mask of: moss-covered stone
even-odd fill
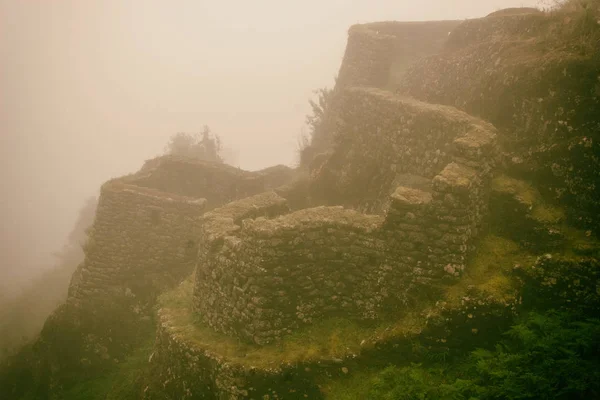
[[[468,20],[451,32],[443,52],[417,61],[398,82],[398,92],[429,102],[451,105],[492,122],[500,131],[508,166],[521,176],[533,180],[544,195],[559,201],[566,210],[570,223],[597,233],[599,222],[597,210],[600,206],[600,187],[597,183],[600,167],[598,155],[599,114],[595,110],[600,109],[600,78],[598,74],[600,63],[597,42],[600,35],[600,26],[597,22],[600,12],[593,3],[574,12],[566,10],[550,13],[519,13],[507,12],[486,18]]]
[[[524,245],[542,250],[555,248],[564,242],[565,218],[565,212],[559,207],[545,202],[539,191],[527,182],[503,175],[499,175],[492,180],[492,189],[490,201],[490,206],[493,211],[492,216],[492,223],[496,232],[520,241]]]

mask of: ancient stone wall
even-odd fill
[[[250,172],[226,165],[168,156],[148,160],[138,173],[112,180],[103,185],[95,220],[85,251],[86,259],[73,278],[69,297],[76,301],[109,294],[113,290],[123,291],[139,289],[153,292],[160,291],[191,273],[196,260],[199,230],[199,218],[205,211],[233,200],[249,196],[289,182],[293,173],[292,169],[282,166],[272,167],[260,172]]]
[[[385,91],[369,88],[349,88],[340,95],[341,108],[335,140],[336,145],[331,154],[312,173],[316,176],[311,183],[311,195],[320,203],[349,206],[366,212],[382,214],[389,204],[389,195],[406,180],[422,181],[425,186],[452,161],[466,162],[465,154],[474,160],[470,164],[476,168],[487,169],[494,163],[492,147],[495,130],[491,125],[450,107],[427,104],[409,98],[397,96]]]
[[[596,184],[600,167],[599,154],[600,110],[600,56],[592,40],[580,34],[589,16],[563,13],[528,13],[530,14],[497,16],[467,21],[453,31],[443,52],[417,61],[402,78],[398,85],[398,92],[427,102],[450,105],[491,122],[500,130],[507,171],[518,177],[533,181],[547,199],[567,207],[569,222],[593,232],[599,232],[600,220],[596,211],[600,205],[600,186]]]
[[[160,310],[154,351],[149,360],[153,368],[153,382],[145,389],[143,400],[184,399],[321,399],[323,395],[320,391],[315,379],[327,366],[320,363],[299,363],[284,365],[274,365],[268,368],[260,368],[233,362],[214,351],[222,350],[194,340],[185,334],[178,332],[177,322],[170,316],[168,310]]]
[[[461,21],[407,22],[394,22],[390,21],[351,26],[348,35],[348,41],[344,58],[339,72],[337,85],[340,89],[355,86],[363,86],[383,88],[387,86],[391,79],[395,80],[408,66],[419,58],[434,54],[441,50],[449,34]]]
[[[349,104],[348,115],[364,112],[371,118],[363,125],[355,126],[361,116],[347,124],[355,129],[341,140],[325,166],[337,179],[324,181],[326,186],[335,184],[340,176],[347,178],[347,188],[360,187],[355,198],[346,193],[338,197],[356,199],[363,206],[373,199],[386,207],[377,209],[381,215],[368,215],[338,206],[310,208],[287,214],[287,201],[274,193],[267,193],[228,204],[205,215],[194,292],[194,309],[203,321],[217,331],[259,344],[266,344],[322,318],[340,316],[362,320],[382,318],[388,313],[404,310],[422,296],[435,296],[431,289],[435,282],[450,282],[461,274],[474,238],[479,234],[485,215],[495,136],[493,127],[453,109],[422,104],[369,89],[356,89],[348,91],[354,107]],[[325,172],[321,171],[314,180],[318,183]],[[383,170],[384,179],[378,180],[378,170]],[[444,149],[436,152],[436,145]],[[410,173],[424,172],[423,176]]]
[[[262,344],[288,333],[302,323],[310,323],[313,319],[338,312],[349,318],[360,312],[354,303],[367,303],[372,295],[365,290],[358,292],[353,289],[377,278],[364,265],[378,265],[384,250],[384,242],[373,233],[384,220],[380,217],[363,215],[349,209],[323,207],[303,210],[274,219],[244,220],[235,235],[213,238],[211,251],[199,262],[196,274],[195,308],[203,320],[218,331]]]
[[[405,22],[388,21],[351,26],[349,30],[346,51],[338,75],[333,94],[322,122],[323,127],[312,137],[310,150],[313,156],[326,151],[333,146],[332,135],[335,130],[337,115],[345,109],[340,103],[339,95],[347,88],[358,86],[376,88],[388,88],[391,83],[399,81],[401,77],[410,65],[419,59],[436,53],[441,50],[450,32],[461,22],[459,21]]]
[[[290,182],[295,172],[288,167],[281,165],[254,172],[244,170],[224,164],[218,164],[172,156],[165,156],[148,161],[138,173],[127,178],[127,182],[133,185],[157,189],[164,192],[193,197],[201,197],[207,200],[206,209],[211,209],[222,204],[276,188]]]
[[[73,278],[69,296],[72,301],[90,301],[99,296],[108,296],[116,292],[126,292],[133,296],[138,296],[146,292],[158,292],[181,279],[191,272],[195,263],[197,248],[197,220],[204,212],[206,200],[185,197],[117,182],[112,182],[102,187],[94,225],[85,248],[86,259]]]
[[[208,163],[167,156],[151,160],[137,173],[109,181],[103,185],[93,226],[84,249],[86,258],[73,275],[66,304],[47,323],[42,334],[49,348],[61,348],[65,337],[70,337],[70,349],[74,357],[63,363],[74,362],[77,367],[84,363],[90,368],[117,361],[153,329],[154,305],[158,294],[176,284],[193,272],[197,259],[202,215],[208,210],[231,200],[262,192],[268,188],[288,182],[293,172],[290,168],[280,166],[253,173],[221,164]],[[77,334],[73,333],[72,326],[77,326]],[[59,369],[75,368],[72,364]]]

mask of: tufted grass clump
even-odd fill
[[[538,191],[534,189],[531,185],[521,180],[515,179],[505,175],[499,175],[492,180],[492,190],[501,193],[513,195],[517,198],[524,204],[529,207],[533,207],[533,205],[539,201],[540,196]]]
[[[514,295],[513,283],[510,277],[510,272],[516,264],[524,264],[534,260],[534,256],[526,252],[515,242],[506,238],[490,234],[481,240],[475,253],[467,265],[462,279],[456,284],[447,289],[447,301],[453,304],[458,304],[462,296],[467,292],[468,288],[472,286],[498,300],[504,299]]]
[[[565,213],[563,209],[551,205],[545,204],[539,204],[532,208],[531,216],[537,221],[544,224],[557,224],[565,219]]]
[[[600,0],[553,0],[552,8],[552,12],[562,20],[562,24],[565,26],[564,37],[570,44],[573,48],[577,48],[586,54],[597,55],[597,50],[600,43]]]

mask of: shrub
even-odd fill
[[[532,313],[522,322],[514,326],[505,333],[505,338],[492,350],[479,349],[475,351],[461,364],[447,365],[444,369],[414,365],[402,368],[390,367],[382,371],[371,383],[370,400],[396,400],[413,399],[442,400],[481,399],[582,399],[597,398],[600,394],[600,344],[597,339],[600,335],[600,319],[576,319],[570,314],[551,311],[544,314]]]

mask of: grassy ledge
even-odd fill
[[[389,338],[418,335],[426,325],[426,315],[436,313],[436,306],[432,304],[425,304],[402,315],[397,319],[375,326],[365,326],[353,321],[341,319],[326,319],[286,337],[279,343],[265,346],[260,346],[244,343],[235,338],[220,334],[200,322],[194,315],[191,308],[192,303],[193,281],[190,277],[175,289],[161,295],[158,302],[160,318],[168,327],[170,333],[187,342],[195,347],[214,354],[220,358],[248,367],[273,368],[292,363],[337,360],[358,355],[361,351]],[[468,267],[463,278],[456,284],[446,288],[444,307],[460,306],[461,300],[470,286],[475,286],[497,300],[507,300],[514,292],[511,281],[507,273],[516,263],[533,259],[533,256],[523,252],[513,241],[490,235],[483,239],[477,253]]]

